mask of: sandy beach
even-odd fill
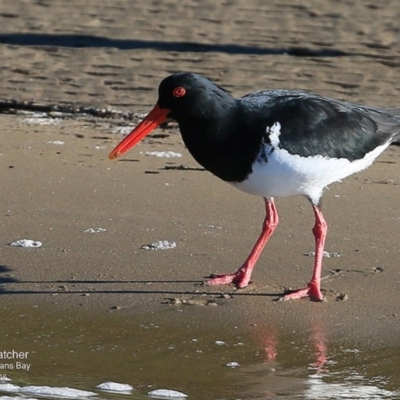
[[[105,118],[77,113],[37,113],[0,106],[1,139],[0,144],[0,228],[0,299],[5,321],[12,309],[74,314],[83,319],[100,318],[145,319],[151,314],[170,324],[188,324],[204,320],[210,330],[232,325],[244,333],[258,325],[275,331],[278,337],[290,336],[289,331],[303,334],[320,325],[328,338],[364,340],[374,346],[398,346],[400,331],[399,285],[400,281],[399,212],[400,147],[393,145],[369,169],[331,186],[324,195],[323,208],[329,227],[326,249],[333,257],[324,259],[322,287],[327,300],[320,304],[306,300],[282,303],[273,301],[287,288],[304,286],[310,278],[314,258],[306,254],[314,250],[312,209],[304,198],[276,199],[281,223],[257,264],[250,287],[239,291],[229,286],[211,287],[201,284],[212,272],[234,272],[246,258],[259,233],[264,215],[263,200],[241,193],[200,168],[185,148],[175,123],[156,131],[121,159],[108,161],[108,153],[155,103],[159,81],[170,73],[186,69],[206,75],[238,96],[263,88],[298,88],[345,100],[393,108],[400,105],[400,42],[397,37],[400,6],[395,0],[381,3],[321,1],[288,3],[234,1],[219,6],[210,1],[160,2],[137,1],[130,9],[129,2],[59,1],[1,3],[0,8],[0,40],[2,88],[0,100],[50,106],[96,107],[135,114],[131,122],[123,114]],[[30,239],[42,242],[39,248],[22,248],[9,245],[19,239]],[[142,247],[163,240],[176,243],[170,250],[149,250]],[[171,157],[160,157],[156,152],[173,152]]]

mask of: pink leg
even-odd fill
[[[313,204],[313,208],[315,216],[315,224],[312,230],[315,238],[315,257],[312,277],[306,288],[292,291],[288,294],[283,296],[282,300],[299,299],[305,297],[309,297],[315,301],[323,301],[323,296],[320,289],[321,272],[324,247],[327,231],[327,224],[319,207]]]
[[[213,285],[228,284],[233,283],[238,288],[243,288],[247,286],[250,280],[253,269],[260,255],[268,240],[273,233],[279,221],[277,212],[273,198],[265,198],[266,216],[263,225],[262,231],[256,243],[244,264],[235,273],[219,275],[215,275],[212,279],[208,280],[206,284]]]

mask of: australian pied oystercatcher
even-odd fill
[[[387,109],[351,104],[304,91],[290,90],[266,90],[254,92],[237,99],[208,79],[198,74],[184,72],[171,75],[160,83],[158,100],[153,109],[135,129],[121,141],[109,155],[111,160],[119,157],[167,119],[172,119],[178,122],[183,141],[196,161],[216,176],[247,193],[262,196],[265,202],[266,214],[261,234],[246,261],[235,273],[214,276],[207,282],[212,285],[233,283],[239,289],[247,286],[259,255],[278,224],[278,216],[273,197],[300,195],[305,196],[311,203],[315,217],[315,224],[312,230],[315,238],[315,259],[312,277],[306,288],[291,291],[283,296],[284,300],[307,297],[316,301],[323,301],[320,285],[322,262],[327,226],[319,205],[324,187],[366,168],[395,140],[400,139],[400,109]]]

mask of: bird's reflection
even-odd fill
[[[323,322],[322,316],[314,317],[308,321],[309,329],[303,329],[302,334],[297,331],[295,338],[287,332],[271,327],[259,327],[256,333],[256,339],[262,351],[263,359],[262,363],[247,368],[245,373],[252,387],[257,393],[260,399],[272,399],[284,395],[305,399],[319,400],[328,399],[349,399],[349,392],[353,398],[361,399],[380,398],[400,398],[399,391],[389,391],[380,387],[376,383],[383,380],[378,377],[366,377],[365,372],[359,372],[363,368],[363,360],[359,360],[359,366],[353,364],[349,367],[346,356],[348,352],[339,351],[332,341],[330,350],[327,330]],[[343,368],[339,366],[344,362]]]

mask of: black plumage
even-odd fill
[[[286,150],[291,154],[306,157],[320,155],[331,158],[345,158],[351,161],[363,158],[366,154],[382,144],[400,137],[400,110],[382,109],[347,103],[303,91],[289,90],[274,90],[258,91],[236,99],[223,89],[204,77],[191,73],[179,73],[166,78],[160,85],[158,105],[171,109],[168,116],[178,121],[183,139],[189,151],[198,162],[211,172],[225,181],[240,182],[252,171],[252,165],[263,144],[269,142],[267,129],[277,122],[281,125],[280,143],[279,147]],[[171,95],[173,87],[184,84],[187,91],[184,101]]]

